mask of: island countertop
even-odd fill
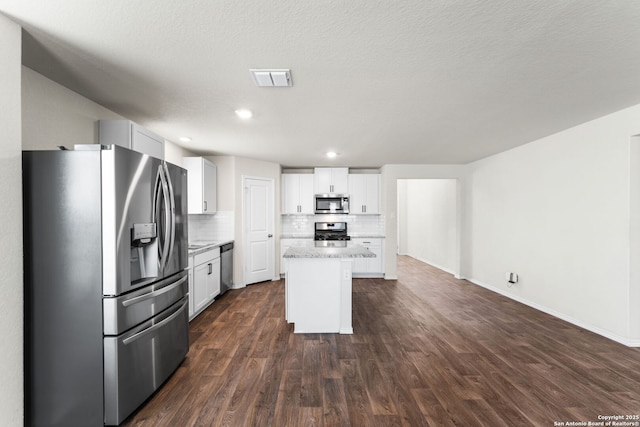
[[[373,258],[377,256],[368,249],[360,245],[350,243],[345,247],[336,247],[316,246],[314,240],[303,244],[292,246],[287,249],[283,255],[284,258]]]

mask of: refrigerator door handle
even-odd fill
[[[164,204],[165,215],[164,216],[164,234],[161,239],[159,239],[158,249],[160,256],[159,263],[160,271],[163,272],[168,260],[170,245],[169,239],[171,231],[170,228],[172,227],[170,214],[171,212],[171,205],[169,199],[169,192],[166,177],[162,165],[159,165],[156,181],[156,189],[155,194],[154,209],[157,209],[157,215],[154,214],[154,221],[159,220],[159,205]]]
[[[169,192],[170,210],[170,232],[169,249],[167,261],[172,258],[174,249],[175,237],[175,227],[176,223],[175,204],[175,195],[171,179],[168,168],[166,162],[163,162],[163,168],[166,179]]]
[[[188,303],[188,298],[177,310],[168,317],[156,324],[133,335],[123,340],[122,342],[125,346],[140,339],[156,330],[160,328],[167,323],[171,322],[175,317],[177,317]]]
[[[186,276],[173,283],[173,284],[152,292],[129,299],[122,302],[122,307],[127,307],[146,300],[151,299],[170,291],[178,287],[188,279],[188,276]]]
[[[162,187],[161,178],[161,168],[158,168],[156,175],[156,178],[154,186],[153,207],[152,218],[152,222],[157,223],[159,222],[161,206],[160,207]],[[158,247],[158,254],[160,255],[159,262],[160,269],[162,269],[162,248],[163,244],[161,235],[157,235]]]
[[[169,259],[169,251],[171,247],[171,240],[170,238],[173,225],[171,221],[172,206],[171,199],[168,187],[167,178],[163,169],[161,176],[163,183],[163,197],[165,208],[165,236],[163,244],[163,262],[162,269],[163,273]]]

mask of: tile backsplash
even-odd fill
[[[281,234],[292,236],[312,236],[314,232],[314,222],[347,222],[348,234],[353,235],[364,234],[385,236],[384,215],[281,215]],[[234,240],[234,211],[219,211],[214,215],[188,215],[189,242],[202,241]]]
[[[347,222],[347,228],[348,234],[367,234],[385,236],[384,215],[328,215],[282,215],[282,226],[281,233],[284,235],[301,236],[314,234],[314,222]]]
[[[225,241],[234,239],[234,211],[219,211],[212,215],[188,215],[188,230],[190,242],[199,241]]]

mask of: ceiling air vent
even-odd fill
[[[285,87],[292,86],[291,74],[290,69],[250,69],[250,72],[256,85],[260,87]]]

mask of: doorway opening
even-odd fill
[[[459,277],[459,261],[460,255],[459,232],[458,179],[397,179],[397,243],[396,254],[401,255],[407,255],[442,270]]]

